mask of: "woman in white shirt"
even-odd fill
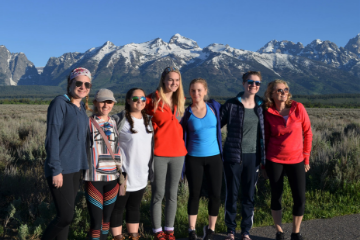
[[[124,155],[122,169],[127,175],[126,196],[118,196],[110,221],[111,230],[115,240],[123,239],[122,231],[123,213],[126,208],[126,222],[129,239],[136,240],[140,238],[138,233],[140,217],[140,204],[146,188],[148,180],[152,181],[153,177],[153,129],[150,118],[144,111],[146,103],[145,92],[139,88],[131,88],[126,95],[125,110],[118,114],[111,116],[116,120],[120,137],[120,146]]]

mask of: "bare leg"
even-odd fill
[[[121,235],[122,233],[122,226],[118,226],[120,227],[111,228],[111,232],[113,236]]]
[[[197,215],[188,215],[189,223],[189,228],[193,230],[194,230],[196,225]]]
[[[271,210],[273,219],[274,221],[275,227],[278,233],[279,232],[283,232],[281,225],[282,225],[282,212],[281,210],[275,211],[276,210]]]
[[[138,233],[139,227],[139,223],[128,223],[126,224],[127,228],[127,232],[130,233]]]
[[[299,233],[300,231],[300,227],[303,217],[304,216],[293,216],[293,228],[292,232],[295,233]]]
[[[209,214],[209,228],[213,231],[215,231],[215,227],[217,219],[217,216],[210,216]]]

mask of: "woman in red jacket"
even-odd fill
[[[177,118],[183,116],[185,100],[180,71],[172,67],[166,67],[163,72],[160,79],[159,85],[156,91],[147,96],[146,112],[152,116],[152,121],[154,132],[154,179],[152,183],[151,213],[153,229],[155,236],[155,240],[175,240],[174,233],[174,224],[177,207],[177,192],[184,161],[184,157],[187,153],[183,138],[183,130]],[[161,216],[162,200],[166,194],[165,215],[165,232],[163,232],[161,221]]]
[[[312,140],[311,124],[307,112],[302,104],[291,100],[291,96],[287,83],[282,80],[276,80],[269,83],[265,95],[265,132],[266,160],[265,169],[270,181],[271,191],[271,205],[272,215],[275,225],[277,231],[276,238],[278,240],[284,239],[284,234],[281,225],[282,211],[281,200],[283,189],[283,178],[285,173],[288,177],[288,179],[291,189],[294,203],[293,210],[293,228],[291,236],[291,240],[299,240],[303,239],[300,233],[300,227],[304,212],[305,204],[305,174],[310,168],[309,162]]]

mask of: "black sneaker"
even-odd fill
[[[305,240],[305,238],[299,233],[292,233],[291,236],[291,240]]]
[[[208,225],[206,225],[206,227],[205,225],[203,229],[204,237],[203,235],[203,240],[211,240],[213,239],[214,231],[208,228]]]
[[[197,238],[196,231],[195,230],[191,230],[190,232],[189,230],[188,239],[189,240],[196,240]]]
[[[285,239],[284,234],[283,232],[277,232],[276,234],[276,238],[274,239],[279,240],[284,240]]]

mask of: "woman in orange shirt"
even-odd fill
[[[175,240],[174,231],[174,224],[177,207],[177,194],[178,186],[184,162],[184,157],[187,153],[183,139],[183,131],[178,119],[184,114],[184,106],[185,100],[180,71],[172,67],[166,67],[163,72],[160,79],[159,85],[156,91],[147,96],[147,103],[146,107],[147,113],[152,116],[152,122],[154,130],[154,180],[152,184],[151,214],[153,231],[155,235],[155,240]],[[163,231],[161,223],[161,208],[164,195],[166,195],[165,214],[165,226]]]

